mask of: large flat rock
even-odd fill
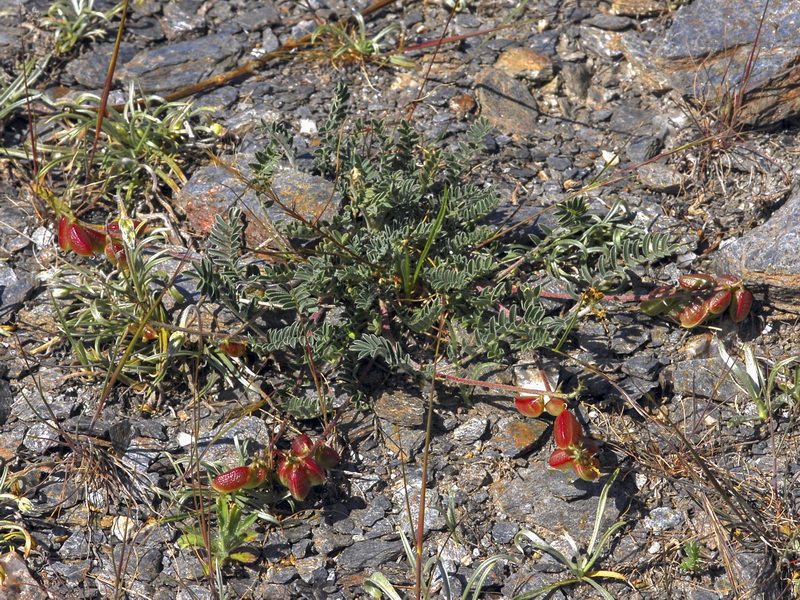
[[[765,3],[737,0],[697,0],[676,10],[672,26],[664,37],[647,45],[635,34],[625,34],[623,46],[626,56],[652,88],[664,90],[671,88],[686,96],[697,98],[700,103],[707,103],[710,109],[719,109],[745,85],[745,95],[738,117],[740,122],[758,126],[777,122],[800,113],[800,4],[797,0],[774,0],[770,3],[758,38],[758,29]],[[754,42],[758,43],[755,58],[748,76],[747,65]]]
[[[729,273],[740,278],[749,286],[763,289],[769,303],[780,309],[796,312],[800,298],[800,188],[795,188],[785,205],[777,210],[768,221],[722,249],[713,259],[712,265],[717,273]]]

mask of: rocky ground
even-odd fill
[[[685,243],[680,255],[655,266],[643,288],[695,271],[734,274],[756,293],[755,309],[740,325],[726,317],[692,332],[617,304],[581,319],[563,351],[605,373],[619,388],[564,356],[542,352],[540,359],[567,389],[585,383],[577,413],[591,435],[604,443],[600,464],[607,475],[622,467],[603,516],[603,529],[621,518],[627,523],[605,546],[597,567],[620,575],[599,580],[616,598],[797,598],[800,507],[797,394],[762,420],[719,356],[716,340],[740,358],[745,341],[753,346],[762,371],[800,353],[796,305],[800,287],[800,212],[796,80],[799,1],[771,1],[757,41],[763,2],[622,0],[608,2],[532,0],[521,5],[492,0],[466,3],[453,17],[442,1],[392,3],[367,19],[371,33],[398,22],[408,46],[446,35],[466,35],[510,22],[509,28],[407,53],[415,67],[332,62],[330,53],[288,55],[196,98],[227,131],[211,151],[228,165],[262,147],[261,119],[287,121],[300,132],[293,142],[301,150],[313,144],[338,81],[350,85],[356,114],[397,120],[414,107],[413,122],[426,138],[451,140],[481,114],[493,127],[474,177],[496,186],[503,198],[502,215],[520,221],[602,177],[606,183],[589,194],[607,205],[622,198],[643,226],[673,233]],[[216,392],[196,406],[189,390],[173,390],[168,400],[146,414],[132,389],[112,394],[94,427],[86,426],[100,401],[99,381],[81,372],[67,342],[58,336],[56,311],[40,276],[59,260],[53,225],[36,214],[24,176],[29,162],[5,158],[0,183],[0,334],[0,454],[12,473],[22,473],[29,511],[4,502],[1,529],[18,523],[32,534],[36,546],[27,558],[5,554],[3,598],[217,598],[195,551],[176,545],[185,521],[168,519],[178,510],[165,493],[181,490],[175,464],[197,447],[208,448],[204,459],[236,463],[235,435],[255,448],[270,447],[274,422],[259,412],[233,418],[241,393]],[[565,530],[585,549],[606,476],[591,484],[545,467],[552,448],[549,421],[522,418],[508,396],[475,390],[469,401],[443,384],[435,400],[425,524],[425,556],[439,552],[454,592],[459,593],[483,559],[509,553],[488,574],[481,597],[507,598],[571,577],[562,564],[529,548],[523,555],[513,542],[516,533],[529,529],[566,552]],[[256,562],[223,572],[227,598],[363,598],[363,579],[378,570],[400,589],[414,582],[397,528],[409,529],[405,505],[418,506],[427,391],[402,380],[375,394],[368,410],[348,410],[335,430],[343,462],[294,512],[287,503],[263,506],[276,519],[257,522]],[[346,3],[221,0],[166,2],[147,0],[133,5],[122,43],[112,99],[122,98],[129,81],[145,92],[166,94],[257,58],[313,31],[319,22],[347,15]],[[190,180],[165,203],[139,207],[145,212],[170,212],[181,228],[175,241],[201,248],[212,218],[247,191],[240,176],[200,155],[185,168]],[[102,90],[114,31],[51,63],[40,88],[53,97]],[[14,77],[25,53],[42,52],[49,34],[36,26],[49,3],[8,0],[0,5],[0,68]],[[492,380],[511,384],[536,370],[530,356],[514,356]],[[27,137],[25,113],[4,120],[4,145],[12,148]],[[600,598],[591,586],[557,588],[550,597]],[[698,543],[698,561],[686,563],[688,542]],[[444,597],[437,576],[430,597]],[[73,433],[69,443],[52,425]],[[450,506],[458,525],[448,528]]]

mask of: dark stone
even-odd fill
[[[126,84],[131,81],[136,82],[138,88],[147,93],[169,91],[196,83],[234,66],[242,47],[239,41],[231,35],[220,34],[206,36],[196,40],[191,40],[140,52],[136,56],[117,71],[116,78]]]
[[[798,295],[800,295],[800,216],[800,188],[795,188],[788,200],[768,221],[720,250],[712,260],[713,272],[733,274],[741,279],[747,286],[762,288],[766,292],[767,302],[780,309],[796,312]]]
[[[141,547],[134,544],[123,545],[122,543],[114,546],[113,551],[114,565],[124,564],[126,573],[130,576],[135,576],[138,581],[152,582],[161,571],[162,557],[162,552],[157,548],[145,546]]]
[[[359,571],[365,569],[374,569],[386,563],[396,560],[404,550],[400,540],[389,541],[380,539],[358,541],[342,551],[337,558],[337,569],[341,571]]]
[[[505,521],[500,521],[495,523],[492,529],[492,538],[496,543],[507,544],[511,543],[514,537],[519,530],[519,525]]]
[[[249,9],[245,12],[238,14],[233,20],[240,25],[247,31],[258,31],[272,24],[280,23],[280,18],[276,9],[273,3],[260,3],[256,9]]]
[[[13,401],[13,398],[10,385],[7,380],[0,380],[0,425],[4,425],[7,421],[11,413]]]
[[[34,275],[28,272],[18,269],[14,269],[8,266],[2,266],[0,269],[0,317],[13,307],[20,304],[30,296],[35,288],[36,282]]]
[[[610,346],[613,351],[618,354],[631,354],[649,341],[649,335],[646,329],[640,326],[624,326],[617,329],[613,334]]]
[[[373,403],[373,410],[377,416],[393,424],[405,427],[419,427],[423,425],[423,418],[426,412],[427,401],[419,395],[412,395],[402,390],[392,390],[384,393]]]
[[[625,149],[625,153],[630,160],[635,163],[643,162],[657,155],[663,148],[663,143],[661,139],[654,136],[649,135],[637,137],[629,143]]]
[[[625,374],[653,381],[656,379],[663,365],[656,357],[648,353],[639,353],[624,362],[621,369]]]
[[[109,64],[109,59],[113,50],[113,44],[103,44],[95,47],[84,55],[67,63],[66,70],[80,85],[88,89],[102,89],[105,85]],[[120,46],[117,64],[123,64],[131,60],[136,55],[136,45],[124,41]]]
[[[572,97],[581,100],[586,98],[591,82],[592,75],[588,68],[582,63],[565,63],[561,69],[561,75],[564,82],[565,91]]]
[[[139,17],[134,20],[129,21],[126,25],[126,32],[150,41],[156,42],[164,39],[165,35],[162,27],[160,23],[157,19],[150,17]]]
[[[197,13],[191,6],[187,6],[177,3],[167,3],[163,9],[163,17],[161,21],[162,28],[168,40],[184,39],[195,32],[200,32],[204,30],[206,26],[206,22],[205,17]]]
[[[606,478],[591,483],[578,480],[572,471],[566,472],[548,469],[545,464],[537,462],[528,468],[518,470],[516,477],[499,481],[489,488],[499,509],[507,516],[508,520],[523,527],[532,528],[538,531],[543,527],[559,537],[565,529],[581,544],[591,536],[598,504],[598,497]],[[627,503],[627,493],[618,481],[611,490],[600,530],[603,531],[617,519]]]
[[[476,79],[477,96],[481,109],[481,115],[487,118],[492,125],[504,133],[521,135],[530,134],[536,131],[538,127],[537,119],[539,115],[536,102],[526,86],[511,76],[502,71],[491,68],[480,73]]]
[[[546,160],[546,164],[551,168],[557,171],[564,171],[571,167],[571,163],[570,159],[564,157],[558,156],[547,156]]]
[[[589,25],[601,29],[611,31],[622,31],[632,26],[633,22],[630,18],[614,15],[602,13],[598,13],[583,21],[583,25]]]

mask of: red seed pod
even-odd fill
[[[714,277],[710,275],[699,273],[693,274],[681,276],[678,281],[680,287],[690,290],[702,290],[711,289],[716,286],[716,281]]]
[[[75,223],[69,223],[66,228],[66,235],[68,247],[80,256],[93,256],[95,252],[95,248],[97,241],[95,236],[91,234],[79,224]]]
[[[316,461],[324,468],[326,469],[335,467],[338,463],[340,459],[339,454],[332,448],[326,445],[320,445],[317,449],[314,456]]]
[[[230,470],[216,477],[211,483],[211,487],[219,493],[228,493],[240,490],[247,486],[251,480],[252,472],[251,467],[246,466],[242,466]]]
[[[713,315],[718,315],[723,313],[729,306],[731,302],[732,294],[731,289],[723,289],[716,292],[708,298],[704,300],[704,303],[708,309],[709,313]]]
[[[68,231],[71,224],[70,220],[66,216],[62,216],[59,221],[58,226],[58,239],[59,245],[62,250],[67,251],[71,250]]]
[[[556,417],[562,413],[566,408],[566,401],[562,398],[550,398],[545,405],[545,409],[548,414]]]
[[[297,457],[305,456],[310,450],[313,445],[313,443],[307,434],[300,434],[292,441],[291,448],[291,454]]]
[[[278,457],[278,471],[277,469],[278,478],[281,484],[288,487],[288,475],[290,471],[295,465],[295,464],[288,460],[288,459],[285,455],[281,453]]]
[[[536,418],[540,416],[544,410],[544,403],[542,397],[538,396],[522,396],[515,399],[515,405],[518,411],[523,415],[527,417]]]
[[[737,323],[743,321],[747,316],[751,309],[753,301],[753,295],[747,290],[742,288],[734,291],[730,305],[730,315],[733,321]]]
[[[582,427],[573,414],[569,410],[565,410],[556,417],[554,428],[554,440],[559,449],[566,449],[577,446],[583,436]]]
[[[300,463],[300,468],[305,470],[312,486],[321,485],[325,479],[325,473],[323,469],[316,460],[310,457],[305,457]]]
[[[220,351],[231,357],[236,358],[243,356],[247,349],[247,344],[242,342],[238,342],[226,339],[219,346]]]
[[[679,296],[671,295],[673,290],[665,285],[654,290],[650,295],[650,299],[642,301],[639,307],[642,312],[651,316],[656,316],[661,314],[668,313],[674,308],[680,304],[684,299]]]
[[[681,326],[688,328],[692,328],[702,323],[708,315],[709,311],[708,306],[702,302],[693,302],[685,307],[679,314],[678,316]]]
[[[261,486],[267,478],[268,472],[267,468],[262,464],[255,464],[250,467],[251,471],[250,478],[244,488],[247,489],[252,489]]]
[[[108,235],[116,239],[121,239],[120,221],[118,220],[110,222],[106,226]],[[133,219],[133,223],[134,231],[138,231],[141,221]]]
[[[311,488],[311,484],[307,470],[298,467],[300,465],[292,465],[292,466],[287,475],[287,486],[292,497],[299,501],[303,501],[308,495]]]
[[[115,266],[126,264],[126,257],[124,248],[122,244],[113,240],[109,240],[109,242],[105,245],[104,252],[109,261]]]
[[[563,449],[557,448],[551,455],[548,461],[548,466],[555,469],[564,470],[569,469],[574,459],[572,454]]]
[[[739,284],[739,279],[734,276],[726,274],[716,276],[716,280],[718,284],[726,287],[730,287]]]
[[[600,466],[598,459],[593,457],[586,457],[573,461],[572,466],[576,474],[582,479],[586,481],[596,481],[600,476],[599,466]]]

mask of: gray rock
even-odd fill
[[[614,15],[602,13],[598,13],[583,21],[583,25],[588,25],[610,31],[622,31],[632,26],[633,22],[630,18]]]
[[[273,3],[259,3],[258,8],[251,8],[239,14],[234,18],[234,22],[238,23],[246,31],[258,31],[272,24],[280,23],[281,19]]]
[[[644,518],[644,525],[649,529],[655,531],[661,531],[678,528],[683,523],[684,517],[682,511],[669,507],[657,507],[650,511],[649,516]]]
[[[373,404],[373,410],[378,417],[393,424],[404,427],[419,427],[423,425],[423,418],[426,412],[426,400],[418,395],[414,395],[402,390],[392,390],[383,393]]]
[[[459,445],[470,445],[481,439],[486,432],[488,424],[488,418],[479,416],[470,419],[465,423],[457,427],[453,433],[453,441]]]
[[[192,33],[204,30],[206,26],[206,18],[195,11],[190,10],[178,3],[167,3],[163,9],[163,17],[161,21],[162,28],[168,40],[183,39]]]
[[[51,421],[37,423],[30,427],[26,433],[23,441],[23,445],[36,454],[42,454],[57,444],[59,437],[59,433],[55,428],[55,424]]]
[[[88,556],[89,546],[88,533],[83,530],[77,530],[64,541],[58,553],[61,558],[65,560],[80,559]]]
[[[624,326],[617,329],[613,334],[610,346],[612,350],[618,354],[631,354],[648,342],[649,338],[649,334],[645,327],[637,326]]]
[[[18,269],[14,269],[8,266],[4,266],[0,268],[0,315],[7,312],[10,308],[23,302],[33,292],[35,285],[35,277],[31,273]]]
[[[505,521],[500,521],[495,523],[492,529],[492,537],[495,542],[503,544],[510,544],[520,527],[516,524]]]
[[[539,114],[535,100],[525,85],[506,73],[497,69],[490,68],[483,71],[476,78],[477,98],[481,108],[481,115],[487,118],[492,126],[507,134],[517,134],[522,135],[534,133],[538,127],[537,121]]]
[[[181,87],[194,84],[225,70],[235,66],[237,57],[242,48],[241,43],[231,35],[217,34],[140,52],[117,71],[117,79],[126,83],[133,81],[146,93],[172,91]]]
[[[579,101],[583,101],[587,96],[589,88],[591,84],[592,75],[589,69],[583,63],[566,63],[562,66],[561,73],[564,83],[565,90],[570,97]]]
[[[630,160],[635,163],[643,162],[652,158],[657,155],[663,148],[663,141],[658,137],[650,135],[637,137],[629,143],[625,149],[625,153]]]
[[[725,364],[719,357],[704,359],[694,359],[680,362],[669,367],[665,371],[666,379],[671,382],[674,392],[684,396],[696,396],[726,400],[741,392],[730,376],[725,374],[729,371]]]
[[[373,569],[397,559],[403,551],[402,543],[399,539],[390,541],[381,539],[358,541],[340,553],[337,558],[337,570],[342,571],[358,571],[364,569]]]
[[[253,176],[252,169],[248,165],[254,161],[253,154],[242,154],[235,157],[222,157],[220,161],[233,167],[209,166],[198,169],[174,200],[178,207],[187,214],[190,223],[197,232],[209,233],[216,216],[225,212],[230,205],[241,206],[249,218],[246,234],[248,245],[254,247],[269,242],[276,234],[272,224],[290,219],[286,211],[294,211],[305,219],[330,218],[338,210],[341,200],[339,195],[334,193],[334,185],[327,180],[287,167],[276,168],[272,189],[283,207],[276,203],[268,208],[265,215],[255,193],[248,185]],[[231,171],[238,171],[242,176],[234,175]]]
[[[52,563],[52,568],[55,573],[66,582],[69,587],[75,587],[83,581],[91,568],[91,561],[87,559],[68,563],[64,563],[56,562]]]
[[[95,47],[84,55],[67,63],[66,70],[78,83],[85,88],[92,90],[102,89],[105,84],[109,65],[109,58],[113,50],[113,44],[103,44]],[[136,53],[136,45],[124,41],[120,46],[118,59],[118,64],[123,64],[133,59]]]
[[[541,438],[547,428],[546,422],[536,419],[526,419],[522,417],[510,416],[502,418],[498,421],[488,445],[497,448],[504,457],[513,458],[520,456],[528,452],[541,442]]]
[[[653,163],[640,166],[637,170],[639,181],[646,187],[653,191],[671,194],[676,194],[682,189],[684,182],[683,176],[672,168],[666,165],[658,163]]]
[[[150,546],[139,546],[135,544],[125,545],[119,544],[114,546],[113,552],[114,566],[124,564],[125,571],[128,576],[135,576],[137,581],[151,582],[156,578],[161,571],[162,559],[162,552],[157,548]]]
[[[234,442],[234,437],[238,437],[239,441],[251,440],[250,451],[255,453],[260,448],[267,448],[270,443],[270,432],[263,420],[255,417],[245,417],[232,424],[226,423],[201,436],[198,441],[198,445],[205,461],[218,461],[228,464],[232,468],[238,464],[238,455]]]
[[[656,379],[663,365],[655,356],[649,353],[638,353],[624,362],[621,369],[625,374],[652,381]]]
[[[712,266],[716,273],[730,273],[740,278],[748,286],[763,288],[766,293],[767,302],[783,310],[796,311],[798,294],[800,294],[800,205],[800,188],[796,188],[784,205],[770,217],[768,221],[720,250],[712,260]]]
[[[776,0],[770,3],[758,42],[757,55],[747,81],[742,81],[752,46],[755,42],[764,4],[737,0],[699,0],[680,7],[675,13],[672,26],[663,39],[648,45],[635,35],[626,35],[623,43],[626,56],[655,91],[672,87],[682,94],[717,103],[723,102],[722,95],[728,91],[737,92],[743,84],[748,86],[737,118],[742,122],[756,126],[763,126],[792,116],[800,112],[800,96],[796,95],[795,70],[800,50],[797,32],[797,0]]]
[[[538,463],[528,468],[518,470],[516,477],[499,481],[490,486],[490,491],[498,511],[506,515],[508,520],[540,533],[543,528],[552,532],[552,537],[541,535],[550,541],[566,530],[580,543],[585,543],[591,535],[594,524],[599,493],[606,478],[593,483],[576,480],[571,471],[567,473],[550,469],[543,463]],[[628,502],[628,492],[618,481],[611,490],[601,526],[601,532],[615,522]]]
[[[617,59],[623,55],[618,33],[591,26],[580,25],[580,31],[581,45],[586,52],[613,60]]]
[[[327,575],[327,571],[325,568],[325,558],[321,556],[311,556],[313,557],[303,558],[295,561],[295,565],[297,572],[301,579],[307,583],[311,583],[326,579]]]
[[[0,380],[0,425],[4,425],[11,414],[13,399],[10,384],[4,380]]]

